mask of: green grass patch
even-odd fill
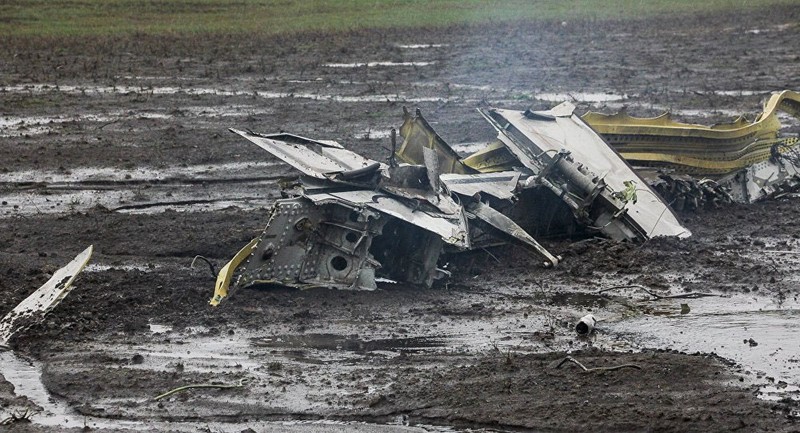
[[[370,28],[406,28],[489,22],[499,22],[523,20],[626,19],[656,16],[666,14],[709,13],[729,11],[744,13],[751,9],[783,4],[796,4],[796,0],[492,0],[245,0],[234,1],[213,0],[7,0],[0,3],[0,36],[68,36],[113,35],[141,33],[158,35],[163,34],[249,33],[274,34],[313,31],[343,31]]]

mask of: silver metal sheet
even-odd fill
[[[439,213],[431,213],[412,208],[401,201],[380,192],[360,190],[343,192],[308,194],[306,197],[315,203],[320,204],[333,202],[338,203],[344,202],[354,206],[365,206],[390,216],[395,217],[440,236],[444,242],[460,248],[469,248],[468,229],[465,216],[460,212],[455,215],[447,215]]]
[[[521,174],[514,171],[500,172],[468,175],[456,174],[443,174],[440,178],[450,191],[466,196],[473,196],[476,194],[487,194],[499,199],[512,199]]]
[[[243,137],[300,171],[305,175],[321,179],[326,179],[325,174],[342,172],[359,169],[377,163],[371,160],[345,149],[330,146],[322,147],[318,152],[305,145],[278,140],[234,129],[229,130]]]
[[[584,165],[596,175],[600,176],[612,191],[621,192],[626,188],[623,182],[632,180],[636,182],[638,200],[627,204],[627,214],[649,237],[664,236],[688,237],[692,233],[680,224],[673,212],[635,171],[597,134],[577,116],[571,113],[575,107],[568,103],[564,103],[545,113],[552,115],[556,120],[551,120],[526,117],[522,111],[506,110],[499,109],[495,110],[536,145],[540,149],[521,149],[511,140],[503,140],[514,154],[528,156],[520,159],[524,162],[542,152],[550,154],[564,149],[569,151],[574,160]]]
[[[559,263],[560,258],[553,255],[542,246],[531,236],[511,219],[505,215],[487,205],[477,201],[466,206],[471,214],[488,225],[494,230],[498,231],[504,234],[506,238],[535,252],[546,260],[545,265],[547,267],[555,266]]]

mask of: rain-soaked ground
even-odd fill
[[[14,428],[33,431],[88,427],[102,430],[321,431],[575,430],[591,423],[601,430],[793,430],[800,413],[800,347],[794,334],[798,323],[799,201],[789,199],[680,215],[695,235],[686,241],[654,240],[639,246],[594,239],[543,239],[546,246],[566,259],[555,271],[538,268],[535,260],[512,248],[498,248],[447,258],[453,279],[429,290],[388,283],[373,292],[279,289],[238,291],[217,310],[207,306],[214,282],[206,267],[188,267],[195,255],[207,256],[218,267],[263,228],[270,203],[280,194],[277,181],[292,171],[225,129],[229,127],[333,139],[376,160],[388,156],[388,128],[400,125],[402,106],[419,107],[438,132],[464,154],[492,139],[494,132],[475,111],[475,107],[544,108],[569,99],[581,109],[655,116],[666,109],[682,120],[709,124],[759,112],[761,101],[774,90],[798,89],[797,9],[788,7],[740,16],[684,17],[624,22],[576,22],[326,35],[302,35],[292,39],[201,38],[139,39],[66,40],[57,48],[49,41],[13,41],[0,47],[5,64],[0,73],[0,276],[0,311],[6,312],[85,246],[94,243],[96,254],[72,293],[46,320],[12,342],[16,352],[0,354],[0,419],[34,407],[33,424],[15,423]],[[582,373],[576,365],[555,366],[569,353],[590,368],[635,364],[638,368]],[[578,339],[572,326],[588,312],[599,320],[595,334]],[[192,389],[154,402],[155,395],[189,384],[216,384],[227,388]],[[661,296],[706,293],[710,297],[657,299],[633,285],[642,285]],[[785,118],[787,135],[799,131],[797,122]]]

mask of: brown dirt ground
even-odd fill
[[[153,405],[100,410],[93,400],[151,396],[154,389],[213,379],[209,372],[131,370],[131,358],[112,353],[66,359],[62,356],[109,341],[130,345],[149,344],[149,323],[168,325],[179,331],[203,325],[211,338],[222,338],[231,330],[253,332],[276,326],[297,336],[342,318],[371,325],[373,334],[404,333],[393,326],[411,321],[410,334],[420,333],[440,320],[476,317],[487,320],[520,312],[519,303],[492,290],[501,286],[525,291],[536,281],[568,287],[593,287],[606,276],[653,286],[740,293],[754,291],[781,300],[799,295],[788,263],[743,260],[740,253],[791,245],[800,237],[798,201],[788,200],[708,210],[681,216],[695,236],[683,241],[661,239],[638,245],[597,240],[574,244],[567,240],[544,240],[547,247],[566,258],[557,270],[544,270],[512,248],[495,249],[500,265],[477,253],[454,261],[455,277],[447,286],[427,290],[393,285],[374,292],[241,290],[218,310],[207,306],[213,282],[206,273],[188,270],[187,263],[198,253],[221,265],[262,228],[266,210],[230,208],[209,212],[165,212],[148,215],[111,212],[101,207],[61,214],[15,216],[12,209],[0,221],[0,312],[11,309],[56,268],[91,243],[97,252],[93,260],[112,266],[107,271],[82,274],[77,288],[47,319],[11,342],[19,352],[45,363],[44,385],[80,413],[112,417],[169,420],[337,419],[388,422],[403,415],[417,422],[475,428],[575,431],[589,427],[598,431],[792,431],[800,428],[790,414],[797,402],[767,403],[755,400],[753,387],[739,386],[729,364],[712,355],[662,352],[625,353],[597,351],[577,341],[575,356],[590,367],[635,363],[643,369],[581,374],[574,366],[552,367],[564,351],[540,354],[497,351],[407,354],[389,359],[370,359],[387,388],[377,395],[329,392],[329,408],[286,413],[277,402],[237,407],[239,415],[166,414]],[[0,86],[40,83],[85,86],[135,86],[137,90],[96,95],[60,92],[0,92],[0,116],[45,116],[122,113],[112,121],[72,120],[51,125],[51,132],[0,137],[0,173],[27,170],[66,172],[77,167],[154,168],[266,160],[264,153],[224,131],[229,126],[267,132],[285,130],[312,137],[333,138],[371,158],[385,158],[385,140],[363,134],[398,125],[402,102],[341,102],[298,98],[260,99],[252,95],[158,94],[153,87],[212,87],[244,90],[358,96],[402,92],[408,97],[439,99],[416,103],[450,143],[487,140],[494,134],[474,112],[474,107],[501,104],[510,108],[547,107],[553,103],[529,98],[525,92],[625,92],[638,114],[655,114],[660,106],[757,112],[760,96],[733,97],[711,91],[800,89],[798,41],[800,9],[790,6],[743,15],[684,16],[632,21],[591,21],[301,35],[290,37],[130,37],[83,39],[7,39],[0,47]],[[433,67],[337,69],[322,66],[326,62],[406,61],[436,61]],[[192,108],[248,106],[234,118],[194,116]],[[5,381],[0,384],[0,407],[24,407]],[[47,186],[0,184],[0,196],[26,189],[47,195]],[[403,43],[448,44],[445,48],[412,52],[396,47]],[[201,397],[186,397],[174,403],[182,408],[204,404]],[[666,274],[677,271],[695,276],[690,281],[667,281]],[[210,395],[221,398],[240,392],[256,399],[258,391],[219,391]],[[34,425],[17,424],[18,431],[47,431]],[[127,263],[144,264],[145,270],[125,270]],[[146,117],[143,113],[168,113],[166,118]]]

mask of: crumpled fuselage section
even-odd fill
[[[496,139],[474,154],[462,158],[433,129],[418,110],[414,115],[405,110],[398,144],[395,129],[391,136],[392,152],[386,163],[367,159],[331,140],[316,140],[285,133],[267,135],[246,131],[231,130],[295,168],[300,175],[282,182],[282,198],[273,205],[265,231],[238,252],[219,274],[212,305],[227,296],[229,287],[270,284],[298,287],[333,287],[347,289],[374,289],[379,278],[426,286],[449,274],[439,266],[440,255],[505,243],[519,245],[541,260],[545,267],[557,266],[561,258],[550,253],[536,239],[542,237],[602,235],[615,240],[642,241],[658,236],[687,237],[691,235],[672,212],[728,202],[750,203],[800,187],[800,155],[797,136],[781,136],[778,112],[800,116],[800,94],[786,91],[772,95],[758,118],[751,122],[742,117],[730,123],[708,126],[678,123],[666,115],[654,118],[635,118],[623,112],[610,115],[590,113],[577,117],[574,106],[567,102],[545,111],[489,109],[478,110],[498,134]]]
[[[604,140],[573,113],[574,107],[567,102],[547,111],[537,112],[494,109],[481,112],[499,134],[493,152],[504,160],[478,156],[483,167],[459,156],[430,126],[418,110],[414,116],[404,109],[399,148],[393,129],[391,146],[394,150],[387,163],[367,159],[331,140],[315,140],[290,134],[261,134],[247,131],[231,130],[298,170],[299,177],[282,182],[284,197],[274,203],[264,232],[245,247],[220,271],[212,304],[217,305],[228,293],[229,287],[271,284],[299,287],[332,287],[344,289],[374,289],[378,278],[427,286],[450,273],[439,266],[440,255],[503,243],[513,243],[529,251],[547,267],[557,266],[561,258],[550,253],[535,238],[541,235],[600,234],[618,240],[642,241],[655,236],[690,236],[669,207],[627,163]]]

